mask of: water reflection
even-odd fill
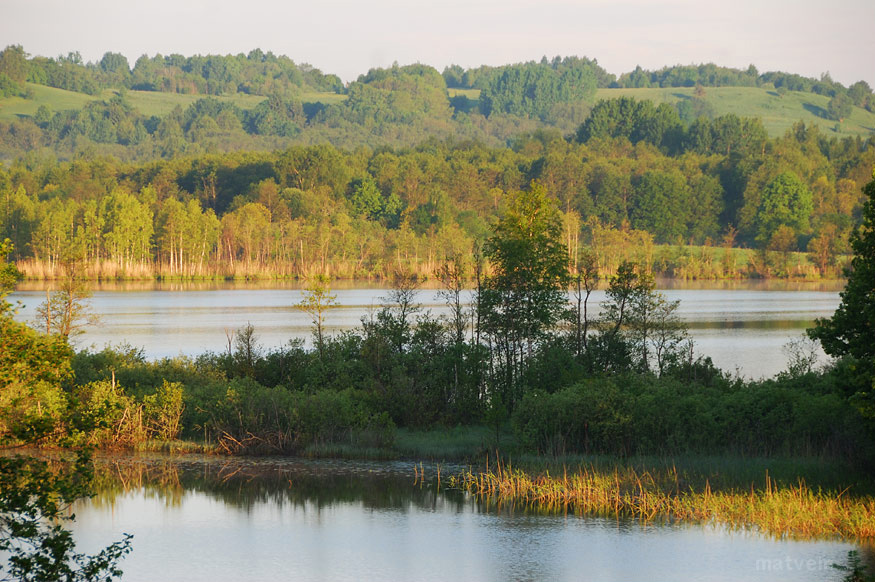
[[[838,580],[842,577],[829,565],[844,562],[851,545],[839,542],[799,542],[767,539],[749,531],[729,531],[713,526],[679,525],[644,525],[628,520],[587,518],[571,515],[545,515],[514,508],[485,506],[462,492],[439,489],[433,479],[416,483],[410,463],[371,463],[282,459],[236,459],[142,455],[99,458],[99,495],[77,507],[76,536],[84,550],[94,549],[126,532],[134,534],[134,552],[124,561],[125,581],[161,581],[402,580]],[[427,476],[435,477],[435,467],[425,466]]]
[[[428,475],[437,475],[437,466],[426,468],[426,480],[418,479],[410,462],[381,462],[314,460],[286,458],[261,459],[194,456],[175,458],[159,455],[115,456],[102,456],[97,459],[95,507],[112,506],[120,496],[139,491],[162,500],[167,506],[178,506],[186,494],[202,494],[245,512],[251,512],[256,505],[267,504],[322,508],[343,503],[357,502],[370,511],[391,509],[405,511],[412,507],[435,510],[439,505],[444,510],[462,511],[463,506],[474,507],[474,497],[460,491],[439,489],[437,481]],[[443,466],[442,471],[454,470],[453,466]]]
[[[251,280],[112,280],[92,281],[87,284],[92,291],[196,291],[276,289],[299,290],[306,286],[306,282],[294,279],[255,279]],[[663,290],[679,289],[688,290],[730,290],[839,292],[845,287],[845,280],[803,281],[792,281],[777,279],[697,280],[686,280],[666,278],[656,278],[656,288]],[[387,282],[375,279],[336,279],[331,282],[332,289],[339,290],[366,289],[387,289]],[[43,292],[57,288],[57,282],[29,280],[18,283],[17,287],[18,291],[34,291]],[[421,282],[420,287],[426,289],[438,289],[438,283],[434,278]],[[599,284],[603,290],[608,281],[604,280]]]

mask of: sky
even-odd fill
[[[713,63],[740,69],[754,63],[761,72],[779,70],[818,78],[825,72],[846,86],[863,79],[875,88],[875,0],[314,0],[135,0],[0,0],[0,45],[21,44],[29,55],[56,56],[78,50],[85,61],[97,61],[107,51],[123,53],[132,65],[142,54],[235,54],[261,48],[340,76],[345,81],[352,81],[372,68],[420,62],[441,70],[455,63],[465,68],[575,55],[595,58],[606,70],[617,75],[641,66],[650,70],[677,64]]]

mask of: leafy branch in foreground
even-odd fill
[[[89,449],[79,448],[74,462],[53,462],[28,455],[0,455],[0,552],[7,554],[7,565],[0,565],[0,580],[85,582],[111,580],[121,576],[118,561],[131,550],[130,535],[92,556],[76,552],[72,534],[64,525],[75,518],[68,508],[76,500],[90,495],[93,467]],[[0,243],[0,338],[0,452],[50,440],[66,444],[88,428],[82,417],[75,414],[67,395],[61,388],[61,381],[69,377],[72,352],[64,339],[39,333],[12,318],[12,308],[5,299],[17,280],[17,273],[4,262],[12,245],[7,240]]]
[[[131,535],[126,533],[123,539],[90,556],[76,552],[72,532],[65,527],[65,523],[75,518],[67,509],[77,499],[88,496],[92,473],[91,457],[86,451],[80,451],[74,463],[66,468],[55,468],[47,461],[19,455],[0,459],[0,551],[8,553],[8,571],[0,566],[0,575],[5,575],[1,580],[44,581],[62,580],[68,582],[113,580],[123,574],[118,566],[119,559],[131,551]]]

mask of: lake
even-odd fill
[[[227,350],[227,333],[251,322],[263,347],[279,347],[295,337],[310,342],[312,325],[307,315],[293,307],[303,298],[299,284],[272,281],[265,283],[221,282],[192,283],[158,282],[105,283],[95,285],[91,305],[101,322],[76,338],[76,346],[97,348],[124,343],[143,348],[146,357],[155,358]],[[841,282],[809,283],[764,282],[758,281],[697,283],[660,281],[659,288],[670,300],[680,300],[679,313],[687,322],[698,353],[710,357],[722,369],[752,378],[769,377],[785,369],[787,360],[783,347],[791,340],[802,337],[815,318],[830,316],[838,305]],[[327,313],[326,322],[329,334],[358,327],[362,318],[375,311],[389,292],[386,288],[359,282],[337,282],[334,291],[339,305]],[[45,298],[45,283],[23,283],[11,297],[24,305],[16,317],[32,323],[36,308]],[[421,289],[416,299],[436,316],[448,311],[435,289]],[[605,297],[603,289],[593,293],[590,304],[597,306]]]
[[[259,459],[133,454],[98,456],[98,495],[76,504],[74,530],[79,550],[91,553],[129,533],[134,535],[133,551],[121,564],[126,582],[239,582],[368,580],[475,581],[653,580],[708,581],[750,580],[839,581],[843,576],[831,564],[843,564],[854,543],[838,540],[802,541],[769,538],[753,530],[731,530],[716,524],[642,523],[635,520],[538,512],[524,507],[492,505],[462,491],[446,489],[435,481],[436,467],[426,465],[427,480],[417,482],[411,462],[316,461],[285,458]],[[79,346],[131,343],[153,358],[227,349],[225,332],[252,322],[264,347],[280,346],[292,338],[310,338],[310,321],[293,307],[303,296],[296,285],[271,282],[267,285],[238,283],[179,284],[145,283],[96,285],[91,305],[103,322],[78,338]],[[719,366],[755,377],[774,374],[785,367],[784,343],[801,335],[816,317],[829,316],[838,304],[839,285],[782,285],[749,283],[684,285],[662,282],[667,298],[681,300],[680,313],[689,325],[699,353],[711,356]],[[386,288],[356,284],[335,289],[339,306],[327,315],[331,333],[359,326],[361,318],[379,307]],[[29,321],[45,295],[44,287],[26,284],[12,296],[25,305],[16,317]],[[433,289],[423,289],[418,296],[424,307],[439,315],[446,311]],[[596,305],[605,297],[601,290],[591,298]],[[462,467],[443,466],[444,476]],[[864,559],[873,561],[870,550],[863,548]]]
[[[844,564],[852,544],[839,541],[797,541],[769,538],[752,531],[731,531],[716,525],[676,524],[643,524],[634,520],[540,513],[517,507],[489,505],[462,491],[443,489],[433,477],[417,483],[411,462],[312,461],[295,459],[234,459],[192,456],[174,457],[141,454],[98,457],[99,493],[93,500],[77,503],[74,529],[80,550],[92,552],[128,533],[134,534],[133,551],[122,563],[126,582],[221,582],[417,580],[488,581],[640,580],[711,581],[779,580],[809,581],[841,580],[841,573],[831,568],[832,563]],[[425,465],[427,477],[436,475],[436,467]],[[454,468],[444,466],[444,476]]]

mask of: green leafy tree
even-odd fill
[[[537,117],[543,119],[558,105],[578,102],[589,101],[595,93],[598,83],[596,76],[599,68],[595,61],[570,57],[563,60],[556,59],[551,63],[544,61],[537,63],[532,62],[507,66],[494,70],[484,81],[480,96],[480,109],[487,116],[493,114],[509,114],[526,117]]]
[[[602,323],[603,333],[616,337],[626,328],[630,326],[635,314],[637,306],[645,302],[647,298],[653,291],[654,283],[652,276],[641,271],[639,265],[624,260],[619,266],[616,273],[610,280],[606,293],[606,300],[603,306]]]
[[[676,313],[680,304],[680,300],[670,301],[661,293],[651,288],[636,298],[631,315],[629,334],[633,348],[639,355],[639,367],[644,370],[654,369],[661,376],[669,362],[677,361],[687,337],[687,326]]]
[[[654,105],[653,101],[639,101],[630,97],[621,97],[617,99],[600,100],[593,108],[589,118],[577,130],[577,142],[586,143],[593,139],[618,138],[625,138],[634,144],[643,141],[670,150],[680,147],[682,132],[682,123],[675,108],[667,104]]]
[[[863,190],[868,199],[863,206],[862,224],[851,236],[851,246],[854,252],[850,267],[846,270],[847,284],[841,295],[841,303],[831,318],[817,320],[816,326],[808,331],[809,336],[820,341],[826,354],[836,357],[852,357],[865,364],[870,372],[875,366],[875,174],[873,180],[866,185]]]
[[[653,234],[659,242],[672,242],[688,233],[687,223],[690,212],[700,212],[701,209],[691,209],[689,204],[691,195],[686,179],[679,171],[666,172],[655,170],[644,174],[638,182],[635,189],[635,200],[630,212],[633,228],[647,231]]]
[[[760,153],[769,138],[760,118],[741,118],[734,114],[726,114],[715,119],[710,125],[710,138],[711,152],[730,156],[734,153],[744,156],[750,156]],[[697,150],[701,153],[706,153],[705,151]]]
[[[321,358],[324,350],[324,320],[326,311],[337,305],[336,296],[330,292],[330,280],[328,276],[321,274],[312,277],[304,291],[303,299],[295,306],[311,316],[314,329],[314,335],[319,354]]]
[[[416,300],[416,294],[420,284],[416,276],[410,273],[396,271],[393,275],[392,286],[387,297],[383,297],[383,306],[377,314],[378,328],[383,331],[397,354],[403,354],[406,346],[410,343],[413,333],[413,317],[421,311],[421,306]]]
[[[563,222],[555,203],[540,184],[533,182],[528,190],[511,193],[508,197],[506,212],[496,225],[493,234],[486,242],[485,253],[493,272],[485,278],[478,301],[482,329],[491,336],[504,373],[501,382],[500,399],[510,411],[521,396],[519,380],[526,359],[530,357],[546,331],[551,330],[565,312],[567,302],[565,291],[569,280],[567,247],[563,244]]]
[[[46,301],[38,306],[36,312],[39,324],[47,334],[57,334],[69,342],[74,336],[84,333],[85,325],[94,325],[98,323],[98,319],[91,309],[89,301],[92,293],[82,277],[81,271],[83,267],[82,261],[72,260],[64,263],[64,274],[57,289],[52,291],[47,291]]]
[[[306,120],[303,109],[303,104],[299,101],[286,99],[274,93],[267,99],[258,104],[254,109],[247,113],[246,120],[247,129],[252,133],[260,135],[272,135],[288,137],[293,137],[301,132],[301,127]]]
[[[848,87],[848,96],[854,104],[859,107],[864,108],[870,111],[875,107],[875,97],[870,86],[864,81],[859,81]]]
[[[16,283],[22,276],[14,264],[7,261],[7,257],[12,251],[12,243],[8,238],[0,242],[0,259],[2,259],[2,263],[0,263],[0,307],[7,304],[3,299],[13,290]],[[0,314],[4,313],[0,310]]]
[[[384,226],[395,227],[398,223],[403,204],[399,197],[394,192],[388,196],[384,196],[374,180],[368,175],[363,179],[356,182],[353,187],[350,199],[355,212],[371,220],[380,221]]]
[[[153,232],[153,215],[147,205],[141,202],[132,194],[121,189],[112,191],[106,202],[106,214],[104,238],[109,256],[117,263],[120,268],[127,269],[140,262],[148,262],[151,256],[151,244]]]
[[[809,219],[813,211],[812,194],[806,185],[793,172],[783,172],[767,184],[763,190],[755,221],[756,225],[756,240],[763,247],[768,245],[776,231],[782,226],[790,227],[798,234],[805,233],[809,228]]]
[[[829,119],[840,122],[842,121],[850,115],[853,109],[853,103],[850,97],[844,93],[838,93],[829,100],[827,107],[827,115]]]
[[[27,78],[29,66],[27,59],[27,55],[21,45],[10,45],[0,52],[0,74],[6,74],[11,81],[18,84],[22,84]]]

